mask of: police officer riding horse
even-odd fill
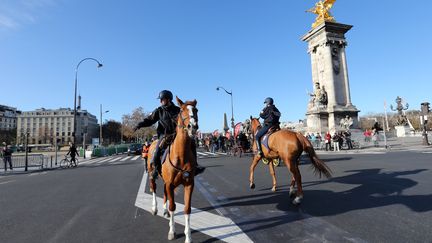
[[[280,129],[279,125],[279,121],[281,114],[274,104],[274,102],[273,98],[269,97],[267,98],[266,98],[264,102],[265,106],[263,110],[262,110],[260,114],[260,118],[264,119],[264,123],[263,127],[259,130],[258,131],[255,136],[256,140],[257,148],[257,153],[261,156],[263,156],[261,141],[261,139],[267,132],[272,133]]]
[[[173,141],[175,137],[176,133],[177,119],[180,112],[180,108],[173,103],[173,95],[171,91],[167,90],[162,90],[159,94],[158,98],[160,101],[161,105],[157,108],[147,117],[141,122],[138,125],[135,129],[136,131],[142,127],[148,127],[158,122],[157,131],[157,135],[158,139],[155,152],[150,163],[156,166],[154,171],[153,169],[152,175],[153,179],[157,179],[158,173],[162,173],[161,166],[161,156],[163,152]],[[203,167],[197,166],[195,170],[195,175],[199,174],[203,172],[205,168]],[[192,152],[196,155],[196,146],[193,146],[194,151]]]

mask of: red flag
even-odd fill
[[[234,137],[235,139],[238,135],[240,131],[242,124],[240,121],[239,123],[237,123],[234,127]]]

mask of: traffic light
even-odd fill
[[[422,115],[428,115],[428,114],[430,111],[430,103],[428,102],[424,102],[422,103],[421,104],[421,111]]]

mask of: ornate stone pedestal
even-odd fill
[[[314,93],[310,94],[312,97],[306,114],[307,118],[307,131],[315,133],[324,133],[328,131],[332,133],[341,130],[345,130],[350,128],[355,129],[359,128],[358,119],[359,110],[351,103],[347,63],[345,52],[345,48],[347,44],[344,34],[352,28],[352,26],[333,22],[325,22],[310,30],[301,40],[308,42],[308,52],[311,56],[312,70],[312,80],[314,88]],[[350,118],[349,126],[341,126],[347,116]]]

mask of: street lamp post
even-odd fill
[[[103,139],[102,130],[102,126],[103,124],[102,119],[102,115],[109,112],[109,110],[107,110],[103,112],[102,111],[102,104],[100,104],[100,132],[99,143],[101,147],[102,145]]]
[[[26,150],[25,155],[25,171],[28,171],[28,150],[29,150],[28,146],[29,140],[30,131],[31,130],[27,129],[26,133],[26,137],[25,152]]]
[[[75,71],[75,80],[74,99],[74,114],[73,125],[74,123],[73,132],[73,142],[75,145],[76,141],[76,116],[77,112],[76,108],[77,88],[77,79],[79,66],[80,66],[82,62],[89,60],[95,61],[97,64],[97,68],[99,68],[103,66],[97,59],[93,58],[83,58],[77,65]]]
[[[421,119],[420,119],[423,131],[422,134],[423,139],[423,143],[422,144],[426,146],[429,146],[428,136],[427,132],[428,114],[430,111],[430,103],[428,102],[424,102],[422,103],[421,104]]]
[[[231,121],[231,126],[234,131],[234,122],[233,107],[233,94],[231,89],[231,92],[229,92],[224,88],[219,86],[219,87],[216,88],[217,92],[218,91],[221,89],[223,89],[227,94],[231,96],[231,108],[232,112]]]

